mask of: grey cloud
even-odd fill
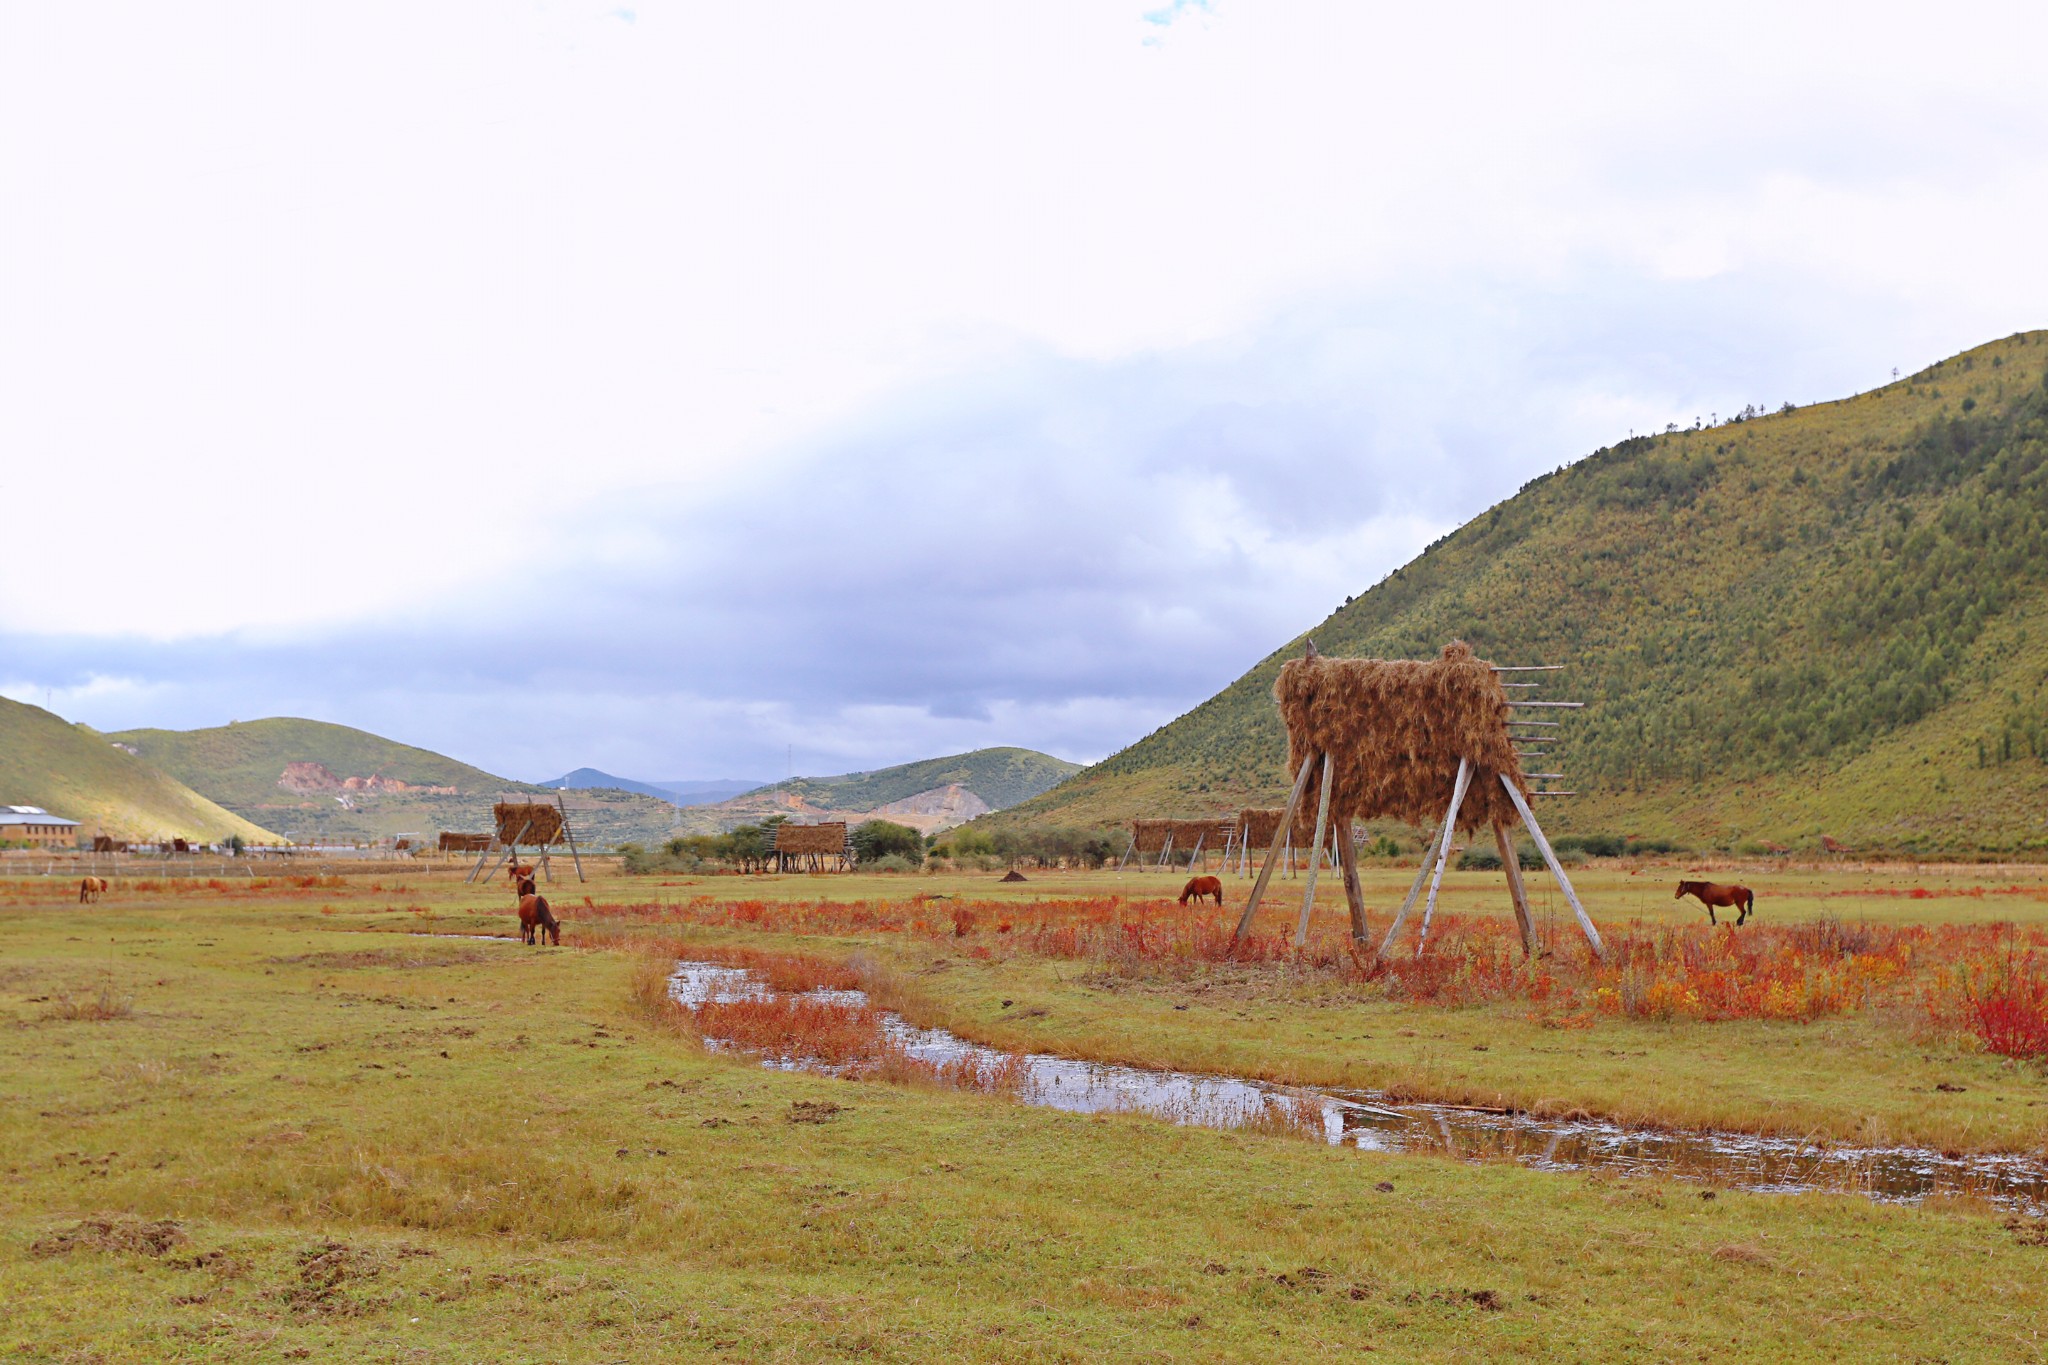
[[[734,493],[707,499],[687,488],[656,488],[565,513],[561,544],[537,555],[559,600],[285,638],[238,636],[176,643],[0,636],[0,684],[73,687],[96,675],[140,679],[146,690],[83,693],[62,710],[107,728],[296,713],[365,726],[519,776],[588,763],[627,773],[777,772],[789,743],[805,769],[868,767],[981,744],[1018,743],[1092,760],[1169,720],[1412,554],[1429,537],[1507,495],[1527,478],[1625,434],[1624,408],[1648,426],[1754,402],[1833,395],[1876,382],[1900,353],[1912,319],[1754,277],[1672,285],[1585,271],[1542,292],[1442,281],[1307,306],[1241,338],[1113,364],[1036,356],[993,375],[899,396],[858,424],[782,457]]]

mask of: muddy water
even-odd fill
[[[2035,1216],[2048,1211],[2048,1164],[2013,1156],[1950,1157],[1928,1149],[1839,1146],[1721,1131],[1670,1132],[1628,1128],[1600,1121],[1551,1119],[1441,1105],[1390,1102],[1369,1092],[1280,1086],[1250,1079],[1095,1063],[1039,1054],[1024,1054],[1023,1102],[1078,1112],[1136,1112],[1203,1127],[1241,1127],[1289,1109],[1319,1119],[1327,1141],[1375,1151],[1449,1154],[1468,1159],[1504,1159],[1537,1169],[1670,1176],[1714,1186],[1765,1192],[1852,1192],[1886,1202],[1914,1202],[1935,1194],[1972,1194]],[[709,963],[684,961],[672,977],[671,994],[687,1006],[714,999],[765,999],[774,994],[752,972]],[[992,1067],[1008,1056],[940,1029],[919,1028],[885,1010],[884,1028],[913,1057],[940,1064],[971,1060]],[[864,1006],[864,992],[817,990],[805,998]],[[802,1058],[781,1058],[764,1064],[785,1069],[818,1069]]]

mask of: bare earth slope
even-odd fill
[[[403,833],[433,838],[442,829],[483,831],[490,827],[490,807],[500,793],[539,793],[550,789],[506,779],[437,753],[341,725],[294,718],[273,718],[191,731],[139,729],[109,736],[231,809],[304,841],[376,839]],[[662,836],[673,825],[673,807],[656,797],[621,791],[589,791],[570,796],[572,824],[580,841],[595,847]]]
[[[2032,332],[1983,346],[1868,394],[1802,409],[1623,442],[1531,482],[1305,633],[1327,654],[1425,658],[1459,637],[1499,663],[1567,663],[1551,696],[1590,704],[1563,726],[1563,785],[1583,794],[1549,806],[1556,830],[1665,836],[1695,847],[1837,843],[1902,851],[2043,848],[2048,780],[2048,333]],[[1138,814],[1195,814],[1284,799],[1283,740],[1270,693],[1277,666],[1302,648],[1298,635],[1212,700],[992,824],[1107,825]]]
[[[153,840],[178,836],[211,842],[237,835],[251,842],[276,842],[275,833],[226,809],[156,767],[120,749],[106,737],[39,708],[0,698],[0,803],[36,805],[122,840]]]

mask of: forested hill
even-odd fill
[[[1563,724],[1563,785],[1583,794],[1547,805],[1558,829],[1672,838],[1689,847],[1816,846],[1824,834],[1849,847],[1910,851],[2048,848],[2048,387],[2048,332],[1997,341],[1855,398],[1623,442],[1534,480],[1305,633],[1327,654],[1425,658],[1458,637],[1498,663],[1566,663],[1550,696],[1589,703]],[[1278,663],[1302,649],[1298,635],[1223,692],[1159,731],[991,824],[1105,825],[1138,814],[1194,814],[1285,798],[1284,742],[1270,693]]]
[[[990,807],[999,810],[1038,795],[1079,770],[1079,765],[1037,751],[1007,747],[984,749],[877,770],[829,777],[799,778],[771,785],[763,792],[785,792],[832,807],[869,809],[955,783],[966,788]]]

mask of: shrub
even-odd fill
[[[889,854],[871,861],[864,859],[859,863],[863,870],[881,872],[914,872],[920,870],[922,859],[914,864],[909,858],[896,854]]]
[[[924,835],[912,828],[882,819],[871,819],[855,827],[848,837],[858,861],[864,865],[892,859],[901,866],[883,870],[913,870],[922,863],[925,853]]]

